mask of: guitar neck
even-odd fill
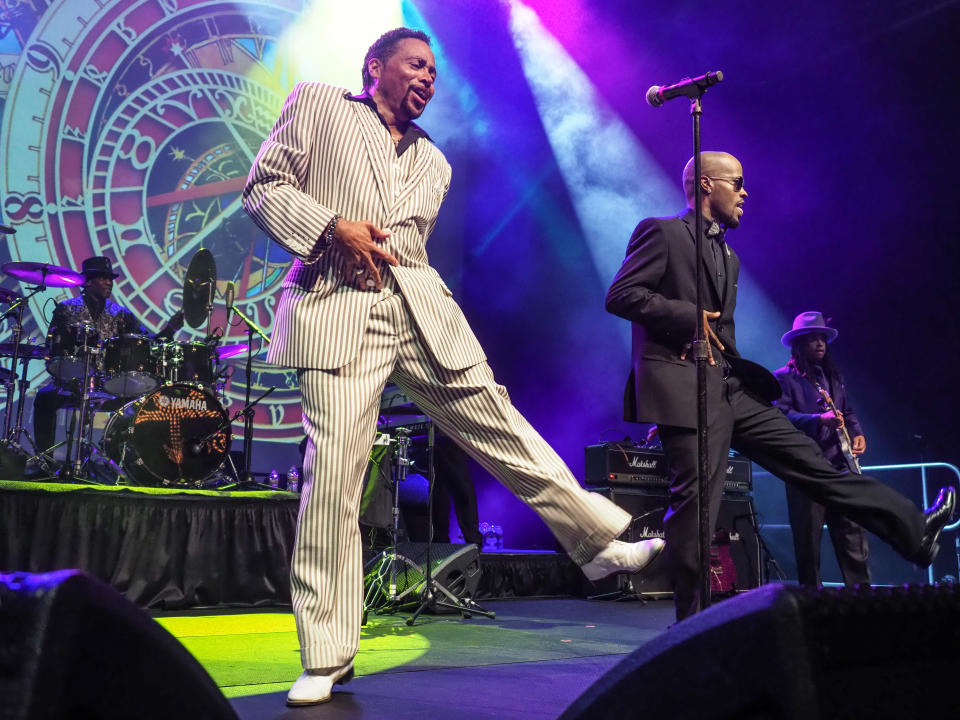
[[[851,440],[845,423],[839,427],[835,431],[837,435],[842,453],[851,471],[859,474],[861,470],[859,461],[853,453]],[[818,383],[815,383],[817,388],[827,407],[836,417],[840,417],[841,415],[828,391]]]

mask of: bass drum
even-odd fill
[[[148,395],[128,403],[111,415],[105,426],[103,444],[105,455],[125,471],[133,482],[140,485],[199,486],[223,465],[229,453],[232,437],[226,412],[213,393],[201,386],[181,383],[163,386]]]

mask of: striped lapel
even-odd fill
[[[406,149],[406,152],[416,151],[417,153],[413,168],[401,188],[396,201],[395,208],[402,206],[402,204],[417,187],[429,167],[429,159],[431,154],[429,151],[429,141],[424,138],[420,138],[416,142],[414,146]],[[421,142],[427,144],[427,146],[420,146]]]
[[[385,215],[389,215],[392,204],[389,199],[389,189],[387,180],[384,153],[382,142],[382,134],[383,128],[376,116],[361,102],[348,102],[354,114],[359,126],[365,149],[375,177],[378,193],[383,206]]]

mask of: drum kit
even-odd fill
[[[50,453],[61,445],[66,445],[66,459],[58,471],[59,479],[78,482],[195,487],[221,486],[228,476],[221,470],[230,459],[231,423],[242,414],[246,419],[244,470],[232,473],[243,481],[249,478],[249,448],[253,408],[272,388],[251,403],[247,371],[247,405],[230,418],[222,402],[225,381],[228,376],[226,361],[246,354],[248,370],[254,353],[249,344],[220,345],[220,330],[212,331],[212,313],[217,290],[215,262],[209,250],[201,249],[193,256],[183,282],[183,318],[195,330],[207,324],[207,338],[201,342],[178,342],[131,333],[103,339],[92,325],[80,323],[53,328],[44,346],[21,342],[23,309],[34,294],[47,289],[82,285],[85,276],[68,268],[33,262],[8,262],[0,267],[5,274],[33,287],[25,297],[0,287],[0,303],[11,305],[0,318],[16,318],[12,330],[13,342],[0,344],[0,356],[12,359],[5,384],[7,400],[2,451],[16,469],[33,459],[48,476],[57,464]],[[72,394],[74,410],[66,440],[49,448],[39,448],[33,457],[20,445],[23,435],[34,445],[22,422],[28,363],[42,358],[55,383]],[[92,414],[98,410],[110,412],[100,442],[93,442]],[[232,282],[225,294],[229,310],[247,322],[251,339],[254,332],[269,340],[233,303]],[[22,374],[17,380],[18,364]]]

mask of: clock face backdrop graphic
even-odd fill
[[[300,1],[194,2],[187,0],[0,0],[7,45],[20,44],[15,66],[3,67],[6,93],[0,135],[2,217],[17,230],[0,251],[1,260],[39,261],[79,269],[83,259],[97,254],[110,257],[118,273],[112,298],[129,309],[154,333],[181,307],[185,269],[198,249],[207,248],[215,256],[219,292],[229,280],[237,284],[236,305],[269,334],[280,284],[291,258],[253,225],[240,208],[240,190],[261,142],[268,133],[290,85],[277,50],[278,38],[298,17]],[[262,352],[252,363],[252,397],[276,385],[269,403],[256,408],[255,433],[258,440],[279,441],[302,437],[295,372],[265,364]],[[45,333],[54,302],[76,294],[70,290],[52,290],[35,297],[24,322],[27,335]],[[236,409],[244,394],[244,362],[236,360],[227,400]],[[244,325],[225,328],[225,344],[245,342]],[[203,340],[207,327],[179,331],[178,341]],[[34,387],[44,381],[45,371],[36,362],[30,367]],[[223,300],[217,297],[214,325],[224,324]],[[9,277],[3,285],[19,290]]]

